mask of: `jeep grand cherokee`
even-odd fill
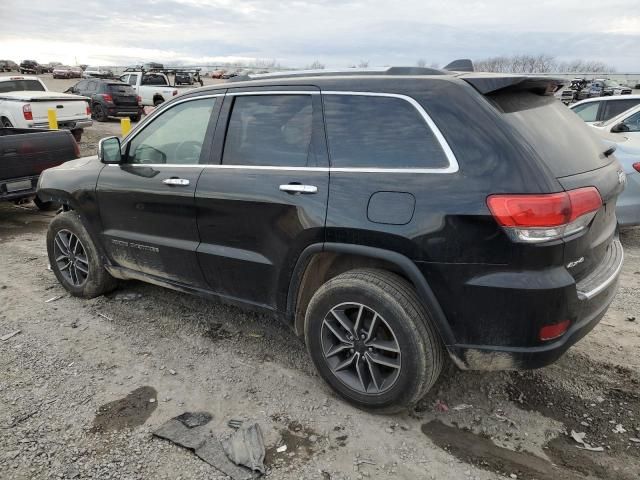
[[[615,202],[625,179],[614,156],[602,146],[586,124],[553,97],[561,81],[543,78],[418,69],[392,68],[384,71],[277,75],[192,90],[164,104],[120,142],[116,137],[101,140],[97,157],[84,158],[44,172],[38,195],[65,205],[48,229],[47,244],[51,266],[61,284],[75,296],[94,297],[115,288],[117,279],[136,279],[269,312],[288,324],[305,342],[319,374],[344,398],[360,407],[389,412],[419,401],[438,378],[447,354],[462,369],[519,369],[540,367],[551,363],[596,325],[613,299],[624,254],[616,234]]]

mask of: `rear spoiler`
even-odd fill
[[[463,75],[459,77],[471,85],[479,92],[484,95],[495,93],[499,91],[528,91],[540,95],[552,95],[567,84],[565,80],[560,78],[517,75],[495,74],[487,74],[475,73]]]

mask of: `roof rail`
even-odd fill
[[[402,75],[442,75],[447,73],[438,69],[419,67],[381,67],[379,68],[354,68],[326,70],[297,70],[259,74],[242,75],[230,78],[230,81],[234,82],[251,80],[256,79],[271,79],[317,76],[359,76]]]

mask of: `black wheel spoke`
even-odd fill
[[[325,316],[321,330],[323,352],[325,360],[333,373],[341,382],[357,392],[369,395],[377,395],[391,388],[399,377],[401,366],[401,349],[394,332],[386,320],[370,307],[359,303],[344,303],[331,308]]]

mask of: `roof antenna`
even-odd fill
[[[469,59],[458,59],[451,62],[442,69],[450,71],[469,72],[474,72],[474,67],[472,61]]]

